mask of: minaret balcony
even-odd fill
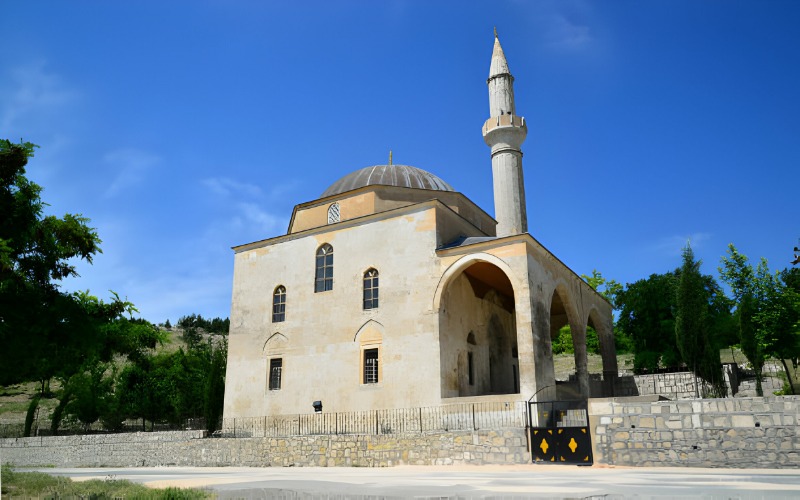
[[[519,149],[527,134],[527,125],[524,117],[514,115],[506,114],[490,118],[484,123],[482,131],[485,142],[495,151],[495,146],[499,149],[504,149],[510,147],[514,149]]]

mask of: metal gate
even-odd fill
[[[533,462],[560,463],[591,465],[593,461],[592,454],[591,440],[588,423],[587,401],[563,401],[531,402],[528,413],[531,436],[531,450]]]

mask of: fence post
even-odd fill
[[[477,430],[475,418],[475,405],[476,404],[472,403],[472,418],[473,430],[475,431]]]

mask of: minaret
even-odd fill
[[[498,222],[496,235],[500,237],[524,233],[528,232],[522,165],[522,156],[521,145],[527,134],[527,126],[523,117],[516,116],[513,89],[514,78],[510,73],[505,56],[495,30],[495,41],[491,60],[490,73],[487,83],[489,91],[490,117],[483,126],[483,134],[486,144],[491,147],[495,209],[495,218]]]

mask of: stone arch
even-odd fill
[[[566,341],[572,345],[571,367],[563,357],[559,364],[561,374],[555,374],[558,398],[573,399],[577,395],[589,397],[588,384],[586,341],[586,320],[579,314],[578,309],[580,305],[575,297],[570,293],[570,289],[563,280],[558,280],[555,285],[550,299],[550,337],[551,341],[562,335],[561,330],[564,326],[569,326],[570,339],[559,339],[562,344]]]
[[[572,297],[566,284],[563,280],[558,280],[550,296],[550,314],[551,318],[550,331],[551,338],[555,338],[558,333],[558,329],[566,325],[573,327],[579,326],[581,322],[575,302]],[[554,316],[557,321],[554,323]]]
[[[288,338],[280,332],[275,332],[265,342],[261,351],[268,357],[277,354],[283,354],[288,346]]]
[[[384,326],[379,322],[373,319],[369,319],[359,328],[354,336],[353,341],[362,343],[377,342],[382,342],[384,330]]]
[[[519,368],[517,352],[517,316],[518,286],[513,282],[514,276],[509,266],[499,258],[486,254],[474,254],[463,258],[451,265],[443,275],[434,297],[434,307],[439,315],[439,344],[441,379],[441,393],[443,398],[477,396],[496,394],[511,394],[519,392]]]
[[[509,265],[500,258],[490,254],[484,253],[477,253],[465,256],[449,266],[440,279],[434,294],[433,303],[433,311],[440,311],[442,295],[448,284],[466,269],[477,262],[484,262],[495,266],[504,272],[510,283],[516,299],[520,296],[521,287],[515,274]]]
[[[384,326],[380,323],[372,319],[370,319],[361,326],[356,333],[353,340],[356,345],[355,348],[358,351],[359,383],[364,384],[369,384],[378,383],[383,380],[384,352],[383,342],[384,332]]]

